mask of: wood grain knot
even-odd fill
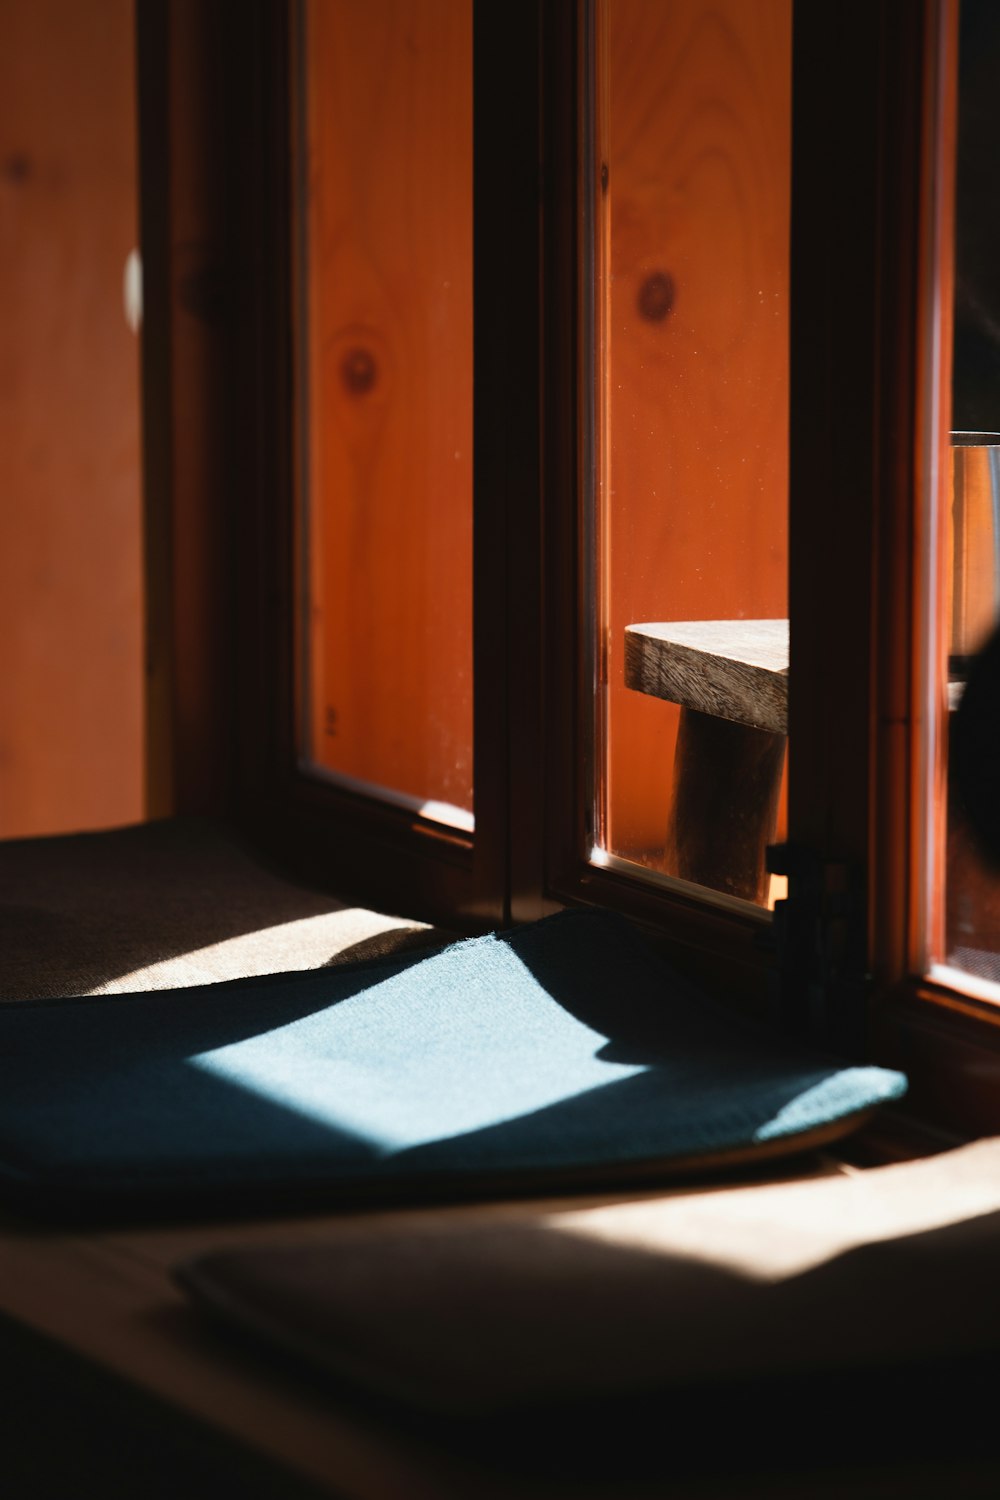
[[[665,320],[673,308],[675,297],[675,282],[668,272],[657,271],[649,274],[643,281],[640,287],[637,300],[638,311],[643,319],[652,322],[661,322]]]
[[[16,183],[21,183],[27,180],[32,171],[32,164],[28,155],[23,152],[14,152],[5,158],[2,164],[3,175],[10,181]]]
[[[360,397],[369,394],[378,380],[378,364],[371,351],[361,346],[356,346],[349,349],[343,356],[340,366],[341,376],[345,387],[351,395]]]

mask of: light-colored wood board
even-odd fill
[[[789,633],[787,620],[718,620],[678,622],[647,622],[626,627],[625,680],[628,688],[721,718],[782,734],[787,733],[787,700]]]

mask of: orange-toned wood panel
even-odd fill
[[[306,753],[321,767],[412,795],[471,809],[472,285],[471,4],[464,0],[315,0],[306,8],[306,236],[309,591]]]
[[[130,0],[0,0],[0,481],[0,836],[26,835],[127,822],[142,815],[140,523],[138,350],[123,314],[123,267],[136,238],[133,16]]]
[[[606,392],[608,428],[603,561],[608,684],[608,779],[605,833],[610,850],[655,864],[660,859],[666,828],[678,710],[624,689],[624,627],[641,621],[783,617],[787,612],[787,452],[791,77],[791,4],[784,0],[608,0],[603,7],[603,144],[607,165]]]

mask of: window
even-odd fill
[[[220,623],[216,689],[238,707],[231,739],[203,727],[241,818],[304,866],[361,899],[470,926],[531,919],[561,904],[592,901],[627,911],[663,935],[679,959],[743,1001],[851,1049],[870,1047],[914,1074],[916,1105],[946,1118],[988,1118],[1000,1092],[962,1089],[964,1066],[992,1069],[994,1018],[926,980],[917,934],[924,895],[922,808],[944,805],[925,728],[931,655],[921,635],[920,570],[924,565],[947,420],[945,330],[957,9],[952,0],[795,5],[791,33],[791,218],[788,303],[788,613],[791,622],[787,839],[775,859],[790,895],[773,917],[749,900],[720,900],[695,884],[651,878],[645,858],[593,860],[593,715],[588,485],[601,456],[586,442],[594,369],[589,369],[587,196],[602,185],[584,171],[588,108],[601,54],[597,24],[626,27],[643,9],[617,0],[577,7],[521,2],[472,6],[472,716],[474,829],[434,815],[431,786],[394,800],[302,769],[296,674],[296,472],[300,454],[294,417],[302,392],[294,336],[298,268],[293,233],[298,8],[200,22],[231,126],[213,165],[173,138],[175,181],[194,171],[213,179],[232,311],[214,385],[221,407],[211,452],[226,455],[215,505],[202,513],[208,579],[234,576],[220,539],[239,538],[233,608]],[[643,268],[649,309],[673,316],[665,264]],[[772,190],[782,148],[774,146],[756,194]],[[777,591],[753,611],[784,616]],[[774,25],[787,11],[761,4]]]
[[[995,1130],[997,1113],[998,992],[993,979],[995,877],[983,861],[962,813],[949,761],[956,706],[962,698],[971,654],[981,645],[995,608],[993,590],[991,433],[956,431],[995,403],[989,356],[983,357],[983,338],[989,344],[988,304],[995,292],[987,258],[992,225],[975,198],[976,161],[995,136],[995,103],[982,75],[997,50],[996,24],[991,7],[968,0],[944,9],[937,79],[937,140],[929,135],[935,189],[926,199],[930,303],[923,323],[922,436],[916,491],[914,565],[911,572],[913,707],[910,729],[911,813],[908,828],[913,844],[908,868],[910,905],[895,924],[900,946],[895,958],[897,985],[883,994],[878,1009],[882,1041],[908,1062],[916,1108],[961,1131]]]
[[[976,653],[985,646],[1000,616],[997,586],[1000,539],[1000,402],[998,398],[994,307],[998,297],[996,232],[988,196],[980,192],[983,168],[994,159],[1000,140],[1000,124],[989,79],[1000,55],[1000,16],[982,0],[963,0],[960,13],[954,265],[954,323],[950,449],[943,459],[945,475],[938,499],[944,508],[941,565],[943,580],[928,579],[943,595],[936,607],[945,611],[944,645],[948,658],[948,722],[953,721]],[[944,886],[944,899],[932,916],[928,938],[929,958],[994,985],[1000,974],[1000,906],[996,874],[981,852],[964,808],[956,771],[949,768],[944,848],[935,850],[936,884]],[[939,751],[953,765],[950,727],[940,726]],[[952,976],[960,987],[969,981]]]
[[[609,0],[594,6],[587,120],[584,273],[593,308],[581,351],[596,388],[583,437],[590,447],[585,502],[594,515],[588,563],[595,631],[594,857],[615,868],[643,867],[730,897],[766,904],[770,892],[763,851],[776,840],[785,746],[787,630],[788,295],[791,146],[791,0],[662,6],[654,0]]]
[[[319,0],[301,7],[296,53],[299,128],[293,145],[298,166],[294,213],[298,236],[299,579],[300,757],[304,769],[396,802],[452,827],[472,828],[472,0],[393,0],[369,7]]]

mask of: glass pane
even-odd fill
[[[300,326],[302,540],[301,755],[307,768],[410,806],[447,823],[472,826],[472,129],[471,0],[306,0],[301,13]]]
[[[779,835],[787,705],[787,491],[791,60],[791,0],[596,0],[592,157],[593,439],[597,719],[593,760],[595,861],[628,863],[764,905],[770,897],[763,847]]]
[[[959,73],[959,117],[955,217],[955,281],[950,508],[950,546],[946,598],[949,657],[949,721],[954,734],[961,703],[980,650],[986,645],[1000,612],[1000,228],[993,193],[987,190],[1000,149],[1000,114],[994,85],[1000,61],[1000,10],[992,0],[964,0],[961,9]],[[989,851],[996,832],[980,823],[991,811],[983,806],[984,774],[989,777],[995,747],[981,747],[974,785],[966,784],[959,745],[955,744],[949,784],[943,954],[948,964],[984,979],[1000,981],[1000,850]],[[997,787],[984,787],[991,800]]]

